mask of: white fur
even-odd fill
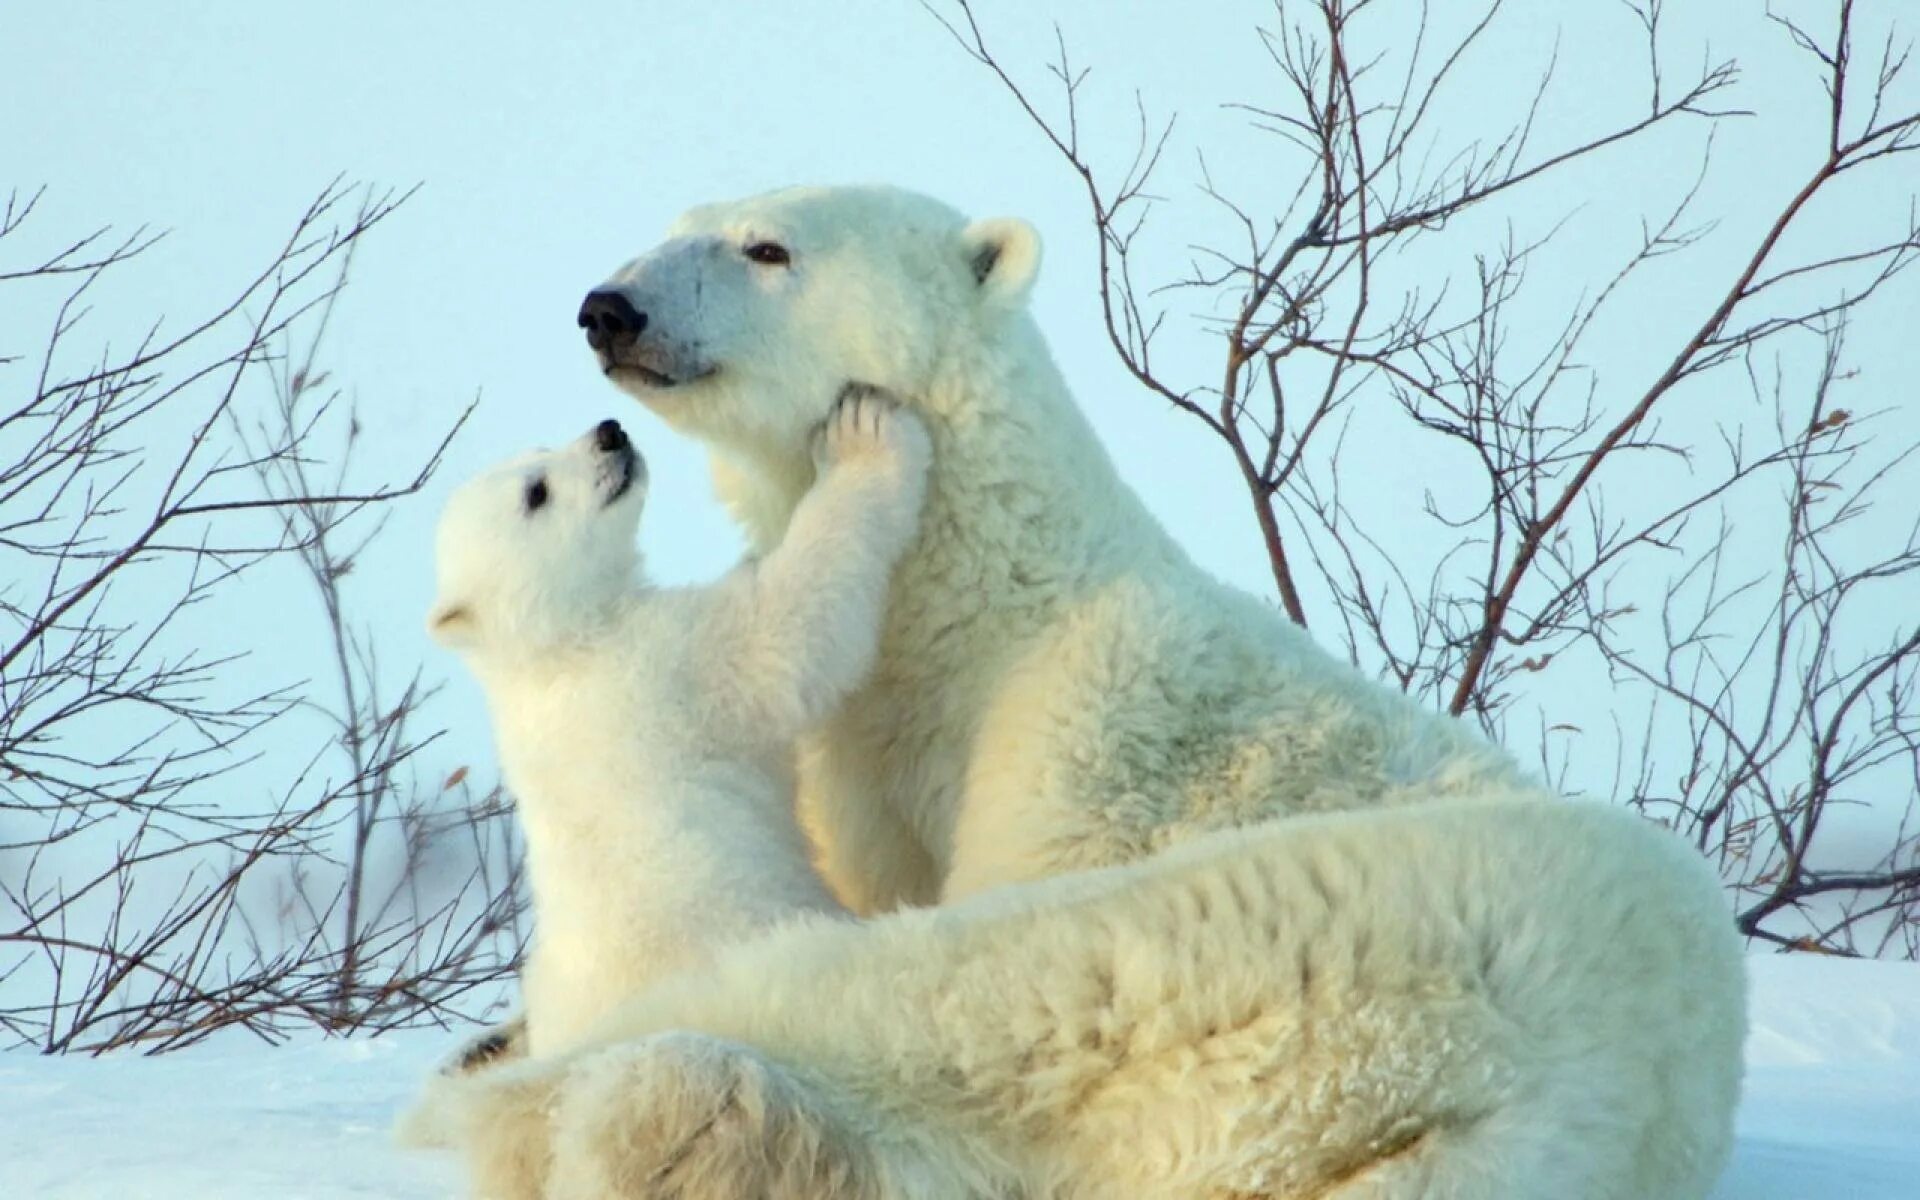
[[[487,1196],[581,1200],[620,1196],[834,1200],[1001,1198],[1311,1197],[1315,1200],[1675,1200],[1705,1196],[1729,1148],[1742,1033],[1742,967],[1709,870],[1681,843],[1630,814],[1592,804],[1462,803],[1329,814],[1197,839],[1149,863],[1084,873],[857,925],[825,921],[785,927],[623,1007],[583,1051],[450,1080]]]
[[[893,577],[878,668],[831,720],[803,739],[801,799],[836,893],[862,913],[945,899],[953,908],[777,932],[620,1010],[596,1050],[459,1080],[502,1195],[813,1196],[1312,1197],[1316,1200],[1698,1200],[1727,1154],[1740,1063],[1743,987],[1736,942],[1710,872],[1684,847],[1628,815],[1548,801],[1509,759],[1468,731],[1338,664],[1270,608],[1199,573],[1118,478],[1063,384],[1023,303],[1040,261],[1038,236],[1017,219],[968,223],[939,203],[883,188],[789,191],[690,212],[669,241],[612,280],[650,320],[632,361],[602,356],[610,377],[712,450],[717,485],[758,546],[778,545],[812,479],[805,436],[847,378],[904,394],[928,422],[935,458],[920,533]],[[790,263],[753,262],[742,251],[767,239],[787,247]]]
[[[796,189],[688,213],[665,245],[613,276],[649,317],[649,331],[710,373],[673,388],[652,387],[614,363],[608,374],[676,426],[711,445],[720,490],[758,545],[775,545],[810,479],[805,436],[847,378],[878,384],[918,405],[936,450],[923,530],[895,576],[879,671],[806,746],[802,798],[835,890],[863,913],[957,897],[994,885],[1133,860],[1195,834],[1291,813],[1534,789],[1509,759],[1465,728],[1357,675],[1266,605],[1199,572],[1120,479],[1065,387],[1023,302],[1039,262],[1038,237],[1026,223],[1005,218],[968,223],[937,202],[887,188]],[[790,248],[789,267],[745,261],[738,248],[770,238]]]
[[[916,419],[869,398],[844,404],[820,439],[825,473],[801,504],[781,546],[710,586],[661,589],[640,582],[634,540],[645,488],[640,480],[611,502],[622,454],[597,448],[591,434],[560,450],[524,456],[461,487],[450,500],[440,528],[435,635],[458,648],[485,687],[504,773],[525,827],[536,931],[523,980],[530,1053],[547,1056],[570,1047],[612,1006],[672,972],[705,963],[718,949],[802,912],[840,912],[813,870],[793,815],[791,741],[824,717],[872,666],[890,569],[913,533],[928,453]],[[547,500],[529,511],[526,490],[538,484]]]

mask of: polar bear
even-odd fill
[[[903,394],[929,426],[934,456],[920,532],[894,573],[877,669],[832,718],[801,740],[801,802],[835,893],[861,913],[945,900],[955,906],[845,928],[780,931],[622,1007],[576,1054],[479,1076],[519,1160],[599,1181],[608,1194],[877,1196],[1606,1197],[1701,1197],[1729,1148],[1744,1022],[1739,950],[1711,872],[1683,847],[1630,816],[1550,800],[1496,748],[1333,660],[1265,605],[1198,572],[1120,481],[1064,386],[1023,303],[1039,265],[1039,237],[1021,220],[966,221],[940,203],[886,188],[797,189],[691,211],[661,245],[591,292],[577,317],[607,376],[711,451],[717,487],[759,548],[778,545],[813,480],[807,436],[847,379]]]
[[[719,493],[758,548],[775,546],[812,479],[807,437],[846,380],[863,380],[906,398],[928,423],[935,451],[923,530],[896,573],[878,672],[803,747],[802,801],[834,889],[861,913],[954,899],[993,886],[1136,860],[1199,833],[1299,813],[1469,796],[1539,794],[1509,758],[1468,730],[1334,660],[1267,604],[1201,573],[1122,482],[1064,384],[1024,303],[1041,261],[1038,233],[1017,218],[966,222],[943,204],[891,188],[793,189],[686,213],[663,245],[628,264],[588,295],[577,316],[606,376],[676,428],[708,446]]]
[[[459,652],[485,689],[501,765],[526,835],[536,932],[522,979],[527,1051],[544,1057],[571,1048],[613,1006],[669,973],[707,962],[719,947],[801,914],[843,913],[812,868],[794,816],[790,743],[828,714],[874,665],[889,574],[917,525],[929,448],[917,420],[875,393],[850,388],[814,440],[819,475],[776,550],[707,586],[658,589],[642,582],[635,538],[647,488],[645,464],[618,423],[609,419],[563,449],[525,455],[478,476],[452,494],[437,529],[437,599],[428,623],[433,637]]]

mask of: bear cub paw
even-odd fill
[[[851,382],[843,387],[832,411],[815,432],[812,449],[816,470],[823,474],[835,466],[870,463],[903,469],[915,475],[924,468],[931,451],[924,425],[893,393],[871,385]]]

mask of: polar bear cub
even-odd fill
[[[437,534],[439,596],[429,623],[434,637],[459,651],[485,689],[506,782],[516,796],[527,841],[536,930],[523,980],[527,1053],[544,1057],[577,1045],[597,1017],[665,975],[706,962],[717,949],[802,914],[842,912],[810,865],[805,839],[794,818],[790,745],[860,682],[875,661],[890,572],[916,531],[930,449],[920,422],[871,390],[850,388],[814,439],[819,477],[778,548],[707,586],[664,588],[643,583],[635,538],[647,487],[644,463],[617,422],[609,420],[565,447],[517,458],[462,486],[450,499]]]

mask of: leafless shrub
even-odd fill
[[[371,642],[353,628],[341,590],[386,504],[416,493],[439,463],[444,438],[405,484],[359,488],[349,483],[358,424],[326,387],[316,357],[354,247],[406,198],[334,185],[321,192],[265,267],[213,313],[171,334],[157,320],[129,349],[76,347],[89,308],[158,238],[97,232],[0,274],[24,309],[45,296],[54,316],[37,359],[0,358],[12,381],[0,422],[0,1023],[18,1040],[50,1051],[177,1047],[234,1026],[271,1038],[303,1022],[345,1031],[444,1018],[478,988],[509,972],[517,949],[516,852],[498,795],[476,805],[463,788],[417,787],[412,764],[434,735],[419,731],[428,690],[416,676],[396,688],[382,676]],[[340,698],[328,701],[250,655],[246,637],[219,629],[220,605],[283,563],[299,563],[314,586],[337,670]],[[464,877],[423,891],[422,858],[450,854],[457,839],[466,841]],[[0,220],[0,264],[42,199],[14,195]],[[402,853],[378,879],[370,867],[377,837],[389,826]],[[316,749],[302,727],[316,713],[329,722]],[[316,449],[345,429],[329,468]]]
[[[1548,114],[1563,51],[1557,45],[1520,112],[1489,127],[1485,108],[1462,102],[1462,79],[1477,69],[1516,70],[1486,53],[1508,5],[1490,0],[1469,13],[1369,0],[1277,2],[1257,34],[1268,74],[1243,81],[1244,144],[1199,147],[1189,187],[1209,212],[1177,264],[1156,233],[1172,207],[1164,190],[1176,127],[1134,96],[1135,135],[1112,165],[1093,130],[1108,116],[1058,30],[1044,86],[995,47],[970,0],[925,1],[963,50],[994,75],[1082,183],[1093,225],[1104,326],[1118,359],[1145,390],[1207,428],[1238,470],[1283,610],[1398,686],[1504,736],[1517,696],[1541,706],[1542,766],[1566,784],[1565,746],[1589,721],[1581,691],[1606,693],[1622,750],[1615,795],[1682,830],[1722,864],[1747,935],[1784,945],[1845,953],[1916,953],[1920,932],[1916,671],[1920,669],[1915,526],[1870,510],[1913,484],[1914,427],[1887,403],[1839,407],[1848,321],[1886,301],[1920,247],[1910,153],[1920,148],[1920,112],[1900,27],[1865,34],[1849,0],[1827,5],[1822,23],[1766,14],[1826,93],[1807,174],[1738,248],[1715,233],[1727,211],[1707,211],[1717,132],[1750,113],[1738,62],[1711,58],[1675,77],[1661,0],[1622,0],[1622,32],[1644,43],[1640,89],[1618,80],[1603,125],[1567,135]],[[1626,195],[1643,213],[1639,242],[1564,300],[1533,269],[1551,245],[1580,236],[1579,211],[1541,220],[1540,193],[1685,125],[1699,134],[1696,172],[1669,201]],[[1679,257],[1710,282],[1711,303],[1630,344],[1608,334]],[[1405,475],[1409,461],[1424,467],[1425,510],[1384,521],[1354,503],[1354,485]],[[1847,189],[1877,189],[1887,221],[1877,233],[1822,224],[1820,203]],[[1209,165],[1260,155],[1260,186],[1230,185]],[[1863,846],[1833,814],[1865,804],[1880,820]],[[1729,395],[1758,397],[1774,410],[1767,429]]]

